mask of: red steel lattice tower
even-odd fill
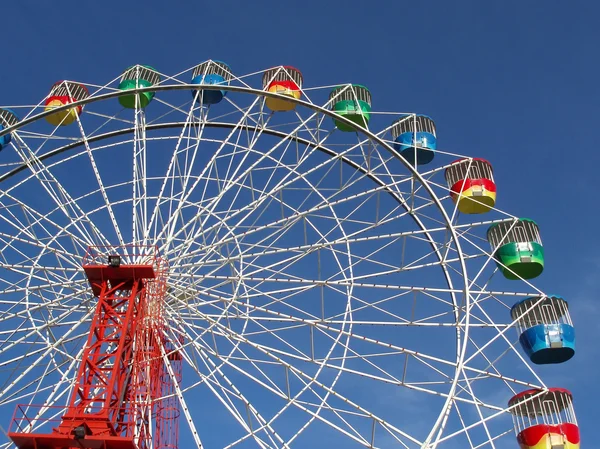
[[[98,299],[90,330],[69,403],[58,422],[47,421],[52,427],[51,431],[41,432],[30,423],[44,423],[41,419],[30,420],[26,414],[37,408],[30,405],[25,407],[18,406],[8,434],[19,449],[55,449],[72,447],[96,449],[176,449],[179,410],[173,382],[181,379],[181,355],[166,337],[163,313],[168,269],[166,261],[154,246],[128,246],[124,247],[90,247],[83,261],[83,267],[94,294]]]

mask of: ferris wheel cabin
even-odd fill
[[[202,63],[194,68],[192,76],[191,84],[200,85],[229,85],[232,75],[230,67],[223,62],[210,60]],[[227,90],[206,90],[200,88],[191,92],[195,97],[198,92],[197,101],[204,104],[216,104],[222,101],[223,97],[227,94]]]
[[[132,89],[149,87],[160,83],[160,76],[152,66],[135,65],[125,70],[121,78],[118,88],[123,91],[132,90]],[[122,106],[126,108],[133,109],[137,107],[144,108],[151,102],[155,94],[154,92],[145,92],[138,95],[133,94],[120,96],[119,101]]]
[[[491,165],[488,161],[478,158],[471,159],[461,159],[453,162],[453,164],[445,170],[445,175],[448,186],[450,190],[450,195],[460,212],[467,214],[478,214],[488,212],[494,207],[496,198],[496,185],[493,178],[493,170]]]
[[[498,267],[506,278],[511,280],[535,278],[542,273],[544,266],[544,252],[538,226],[534,221],[526,218],[522,218],[515,221],[498,223],[491,226],[487,232],[487,238],[492,247]]]
[[[394,147],[410,164],[422,165],[430,163],[434,157],[437,144],[435,123],[431,118],[425,115],[418,115],[413,114],[399,118],[392,125],[391,133],[394,140]]]
[[[53,109],[88,98],[90,94],[86,87],[78,83],[67,81],[59,81],[53,85],[49,94],[45,102],[45,111],[50,111]],[[46,121],[55,126],[64,126],[72,124],[82,112],[83,107],[80,105],[78,106],[63,110],[46,116]]]
[[[524,350],[534,364],[549,364],[562,363],[572,358],[575,353],[575,332],[568,309],[568,303],[561,296],[549,296],[545,298],[539,297],[530,297],[517,302],[511,309],[511,317],[516,323],[520,335],[519,340]]]
[[[559,388],[551,388],[546,391],[535,389],[524,391],[511,398],[509,402],[517,436],[517,440],[521,449],[580,449],[580,435],[574,412],[572,395],[568,390]]]
[[[9,109],[0,109],[0,131],[10,127],[18,123],[19,119],[14,112]],[[7,145],[11,142],[11,134],[9,133],[0,137],[0,151]]]
[[[336,87],[331,93],[329,97],[332,111],[345,118],[362,127],[367,128],[370,118],[372,99],[370,91],[364,86],[355,84]],[[344,123],[334,119],[334,123],[340,131],[349,132],[354,132],[354,129]]]
[[[303,76],[299,70],[290,66],[279,66],[265,71],[263,75],[262,82],[264,90],[297,99],[301,99],[301,90],[303,82]],[[266,107],[273,111],[277,112],[290,111],[295,109],[295,103],[278,98],[266,98],[265,103]]]

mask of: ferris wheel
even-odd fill
[[[370,91],[359,83],[307,88],[300,70],[286,65],[242,76],[224,62],[210,60],[173,76],[136,64],[105,84],[59,81],[36,106],[0,108],[0,424],[7,430],[3,448],[48,449],[71,447],[102,449],[176,448],[180,445],[213,448],[369,447],[428,448],[579,448],[579,434],[570,391],[543,383],[534,365],[567,362],[575,353],[575,337],[566,299],[540,291],[530,282],[544,269],[543,224],[499,210],[491,162],[455,153],[438,144],[435,120],[423,114],[378,112]]]

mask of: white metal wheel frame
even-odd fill
[[[167,313],[173,341],[179,341],[185,364],[183,380],[176,388],[182,407],[182,439],[209,447],[288,447],[341,442],[348,447],[501,447],[514,435],[505,402],[520,389],[545,386],[522,357],[508,309],[520,297],[542,293],[526,282],[504,282],[498,274],[484,235],[490,224],[515,218],[498,210],[484,216],[460,216],[450,198],[442,176],[445,168],[458,155],[439,150],[433,163],[423,167],[409,166],[394,149],[388,131],[399,114],[373,113],[369,131],[335,116],[358,131],[345,134],[334,128],[327,98],[330,88],[307,88],[294,113],[272,113],[264,108],[264,96],[278,96],[258,89],[262,72],[234,78],[222,104],[204,106],[201,90],[192,99],[188,70],[140,92],[156,91],[156,97],[146,109],[121,110],[114,98],[125,93],[116,90],[116,79],[103,86],[86,85],[93,95],[78,103],[86,108],[75,124],[55,128],[44,121],[39,105],[17,110],[24,119],[9,131],[13,142],[0,153],[0,272],[0,402],[7,426],[15,403],[44,405],[30,409],[31,426],[42,429],[67,400],[95,303],[80,265],[87,245],[157,244],[171,266]]]

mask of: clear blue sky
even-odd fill
[[[600,241],[597,229],[598,173],[597,123],[600,117],[600,101],[598,49],[600,4],[593,1],[568,2],[551,0],[457,1],[335,1],[319,0],[289,1],[221,1],[146,0],[142,2],[66,0],[15,0],[2,2],[2,57],[0,104],[34,104],[44,97],[52,83],[65,78],[101,84],[116,77],[123,68],[135,63],[151,64],[163,73],[176,73],[210,57],[228,62],[236,73],[247,73],[283,63],[301,68],[307,86],[356,81],[371,88],[375,110],[423,112],[436,119],[439,145],[447,150],[488,159],[493,163],[499,188],[499,207],[514,214],[534,218],[540,225],[547,253],[547,269],[535,283],[543,290],[563,295],[570,302],[578,336],[578,351],[574,359],[564,366],[540,369],[549,385],[555,379],[573,392],[585,446],[593,448],[600,400],[598,381],[600,350],[598,346]]]

